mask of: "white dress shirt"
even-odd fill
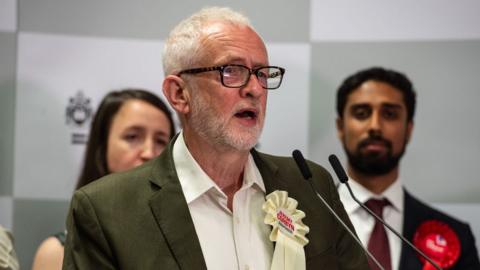
[[[174,144],[173,151],[173,157],[178,177],[190,211],[206,264],[208,270],[222,270],[229,269],[247,270],[252,269],[259,270],[270,269],[271,261],[273,254],[273,244],[269,239],[271,228],[263,222],[264,216],[262,206],[265,201],[265,189],[263,180],[250,154],[244,170],[244,177],[242,187],[235,193],[231,212],[227,206],[227,197],[211,178],[205,173],[189,152],[181,133]]]
[[[401,181],[398,179],[380,195],[376,195],[355,181],[349,181],[352,190],[357,199],[363,203],[367,202],[370,199],[381,199],[385,198],[389,200],[391,205],[385,207],[383,211],[383,220],[398,232],[402,234],[404,209],[404,194]],[[367,247],[369,239],[374,227],[375,219],[355,202],[351,197],[346,186],[341,184],[338,190],[340,198],[361,242]],[[400,256],[402,243],[400,239],[386,228],[390,248],[392,269],[399,269]]]

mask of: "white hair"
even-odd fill
[[[200,10],[178,24],[170,33],[165,43],[163,54],[163,67],[165,75],[174,74],[185,68],[191,68],[201,57],[200,39],[205,28],[212,22],[218,21],[240,26],[247,26],[253,29],[248,18],[242,14],[227,7],[208,7]]]

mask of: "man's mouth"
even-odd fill
[[[376,142],[374,143],[370,143],[366,145],[365,145],[364,149],[372,151],[379,151],[385,149],[386,149],[386,145],[384,143],[380,143]]]
[[[381,139],[370,139],[361,143],[360,149],[362,149],[365,151],[367,151],[378,152],[387,150],[390,146],[389,142],[385,140]]]
[[[243,109],[236,113],[235,114],[236,117],[244,119],[252,119],[252,120],[257,118],[258,114],[256,110],[252,109]]]

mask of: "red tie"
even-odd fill
[[[386,270],[391,270],[391,261],[389,243],[384,225],[382,223],[375,219],[375,224],[368,243],[368,249],[379,262]],[[383,210],[385,206],[390,205],[389,201],[386,199],[381,200],[375,199],[370,199],[364,204],[369,208],[377,215],[383,219]],[[372,270],[380,269],[369,257],[369,264]]]

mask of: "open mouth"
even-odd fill
[[[248,119],[256,119],[258,113],[254,110],[249,109],[245,109],[236,113],[235,116],[239,118]]]

